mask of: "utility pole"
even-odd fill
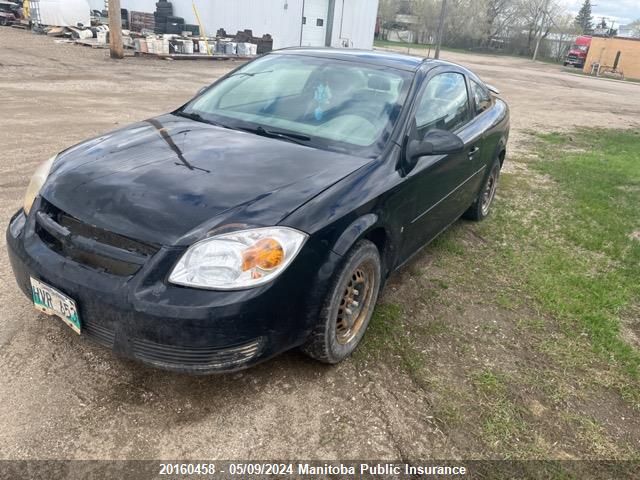
[[[434,57],[435,59],[439,59],[444,27],[444,22],[446,14],[446,0],[442,0],[441,9],[438,26],[437,32],[436,45]]]
[[[110,54],[111,58],[118,59],[124,58],[121,15],[120,0],[109,0],[108,11],[109,28],[110,48]]]
[[[545,34],[543,33],[545,26],[545,21],[547,13],[545,10],[542,15],[542,19],[541,30],[539,35],[537,38],[532,60],[536,61],[540,44],[543,36]]]

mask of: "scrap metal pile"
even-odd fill
[[[161,0],[156,3],[156,10],[152,13],[121,9],[122,35],[124,46],[141,55],[154,55],[164,58],[200,58],[223,59],[238,57],[250,57],[271,51],[273,47],[273,39],[269,34],[255,38],[251,30],[238,31],[236,35],[228,35],[224,29],[219,29],[214,37],[207,35],[199,25],[186,23],[184,18],[174,15],[172,2]],[[91,11],[90,26],[81,22],[63,25],[43,25],[39,12],[29,11],[28,3],[21,0],[0,0],[0,25],[31,27],[34,32],[60,38],[56,41],[60,43],[72,43],[99,48],[109,48],[108,11]]]
[[[9,26],[14,24],[19,25],[24,17],[24,13],[22,1],[18,0],[0,0],[0,26]]]
[[[238,32],[236,36],[230,36],[222,29],[218,31],[215,37],[207,36],[199,25],[186,23],[184,18],[175,16],[172,3],[166,0],[161,0],[156,3],[156,10],[153,15],[142,12],[131,12],[131,30],[137,32],[133,34],[133,47],[138,54],[152,54],[166,57],[181,58],[211,57],[224,58],[235,56],[242,57],[249,57],[272,50],[273,41],[270,35],[266,35],[261,38],[253,37],[252,31]],[[153,33],[151,30],[153,20]]]

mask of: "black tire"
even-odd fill
[[[501,166],[500,161],[496,160],[493,164],[489,173],[486,178],[478,195],[473,203],[463,215],[464,218],[475,221],[481,221],[489,215],[495,195],[497,189]]]
[[[372,315],[379,293],[381,282],[381,263],[379,251],[373,243],[367,240],[360,240],[345,257],[342,266],[333,278],[319,316],[317,323],[302,349],[307,355],[323,363],[335,364],[345,359],[354,351],[363,337]],[[367,282],[360,282],[363,276],[369,278]],[[359,285],[366,285],[360,290],[354,288]],[[347,306],[348,298],[355,301]],[[352,311],[352,315],[347,315],[346,308]],[[353,299],[360,299],[359,303]]]

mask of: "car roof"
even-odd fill
[[[373,50],[348,49],[330,48],[301,47],[293,47],[273,51],[276,54],[284,54],[301,55],[352,61],[369,64],[394,68],[414,72],[426,63],[440,64],[444,62],[387,51]]]

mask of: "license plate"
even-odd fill
[[[36,309],[49,315],[54,315],[60,318],[77,333],[81,334],[81,327],[80,320],[75,301],[54,288],[42,282],[31,277],[32,294],[34,305]]]

